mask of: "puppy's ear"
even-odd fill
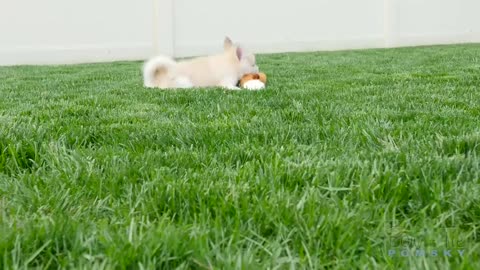
[[[243,54],[243,49],[241,47],[237,47],[236,50],[236,55],[238,59],[238,60],[242,60]]]
[[[224,42],[224,49],[226,50],[231,48],[232,46],[233,48],[233,43],[231,39],[229,37],[225,37]]]

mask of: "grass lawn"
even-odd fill
[[[480,269],[480,44],[395,49],[258,55],[259,67],[269,75],[269,85],[266,91],[225,91],[220,89],[164,91],[142,88],[141,62],[123,62],[86,65],[1,67],[0,75],[0,268],[167,269],[419,269]]]

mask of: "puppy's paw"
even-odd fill
[[[260,90],[265,88],[265,84],[262,81],[258,80],[250,80],[244,84],[244,88],[248,89],[249,90]]]
[[[226,86],[224,86],[222,87],[228,90],[240,90],[242,89],[236,86],[230,85]]]
[[[224,87],[229,90],[243,90],[238,87],[231,85],[229,86]]]

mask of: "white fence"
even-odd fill
[[[239,1],[217,0],[86,0],[79,1],[65,0],[0,0],[0,65],[33,64],[51,64],[144,59],[156,53],[163,53],[178,57],[208,54],[220,50],[223,37],[228,35],[257,52],[275,52],[371,48],[450,43],[480,42],[480,1],[476,0],[299,0],[293,1],[271,0],[243,0]]]

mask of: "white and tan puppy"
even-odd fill
[[[163,56],[158,56],[149,60],[144,64],[143,73],[144,83],[145,87],[155,87],[165,89],[203,87],[222,87],[233,90],[239,89],[236,85],[242,76],[249,73],[257,73],[258,71],[254,54],[248,53],[241,47],[236,45],[227,37],[224,41],[224,51],[216,55],[195,58],[178,62],[169,57]]]

